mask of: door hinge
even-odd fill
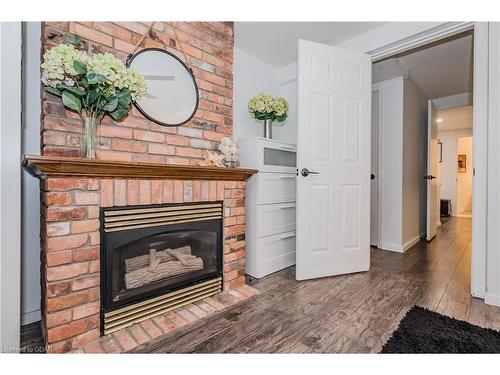
[[[475,168],[473,168],[473,176],[475,176]]]

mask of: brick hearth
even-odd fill
[[[193,323],[200,319],[207,317],[247,299],[259,292],[248,285],[244,285],[239,287],[188,305],[184,307],[170,311],[147,320],[98,339],[89,343],[78,349],[73,350],[72,353],[121,353],[134,350],[138,347],[164,335],[172,333],[177,329],[189,324]]]

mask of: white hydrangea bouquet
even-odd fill
[[[43,56],[42,71],[42,80],[46,91],[61,98],[64,106],[78,113],[84,125],[84,139],[82,143],[82,157],[95,158],[96,154],[95,136],[97,127],[100,123],[103,117],[107,114],[116,121],[122,120],[128,115],[131,102],[138,99],[147,93],[147,87],[143,76],[136,70],[128,68],[118,59],[112,55],[107,53],[90,56],[84,51],[78,49],[74,46],[80,42],[79,37],[68,35],[65,44],[60,44],[46,51]]]
[[[252,115],[252,116],[258,120],[270,120],[279,122],[283,122],[287,118],[288,112],[288,104],[287,100],[281,97],[273,97],[267,94],[263,93],[259,93],[250,99],[248,106],[249,111]]]
[[[265,129],[265,137],[270,138],[272,137],[272,121],[282,122],[285,121],[288,115],[288,111],[289,107],[286,99],[282,97],[273,97],[264,93],[259,93],[251,98],[248,104],[248,109],[250,113],[255,119],[264,121]]]

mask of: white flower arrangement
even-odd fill
[[[131,102],[147,94],[147,86],[144,78],[138,71],[126,67],[119,59],[108,53],[91,55],[74,47],[80,43],[80,36],[66,35],[66,44],[60,44],[46,51],[43,56],[42,71],[41,79],[48,93],[60,97],[65,107],[78,113],[84,126],[82,149],[82,156],[89,158],[96,158],[96,129],[103,117],[107,114],[116,121],[123,120],[129,113]]]
[[[270,120],[279,122],[283,122],[287,117],[289,107],[286,99],[282,97],[273,97],[267,94],[263,93],[259,93],[250,99],[248,106],[248,109],[251,115],[258,120]]]
[[[147,87],[144,78],[138,71],[126,67],[119,59],[108,53],[90,56],[84,51],[77,49],[74,44],[79,43],[79,37],[68,35],[66,44],[60,44],[46,51],[43,56],[42,71],[42,81],[47,92],[60,97],[65,107],[75,111],[82,117],[92,117],[99,121],[107,113],[115,120],[119,121],[128,115],[131,100],[136,100],[143,96],[147,93]]]

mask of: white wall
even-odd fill
[[[296,144],[297,122],[297,63],[293,63],[282,68],[278,69],[278,91],[279,95],[287,99],[289,104],[289,112],[288,117],[282,124],[276,123],[273,130],[274,138],[294,144]]]
[[[461,214],[465,213],[470,214],[472,213],[472,193],[473,159],[472,148],[473,144],[471,136],[467,137],[462,137],[458,138],[457,147],[457,155],[466,155],[466,171],[463,173],[457,173],[457,214]]]
[[[434,104],[437,106],[438,110],[442,110],[452,108],[466,106],[471,106],[473,102],[473,96],[471,92],[467,92],[463,93],[440,98],[433,99]]]
[[[40,222],[39,181],[24,170],[22,176],[22,241],[21,320],[22,325],[40,320],[40,240],[39,236]],[[40,52],[41,24],[37,22],[28,22],[23,24],[23,85],[22,89],[23,107],[22,154],[40,154]]]
[[[233,112],[234,136],[237,140],[263,136],[263,126],[262,121],[258,121],[252,118],[248,111],[248,102],[251,97],[260,92],[264,92],[274,96],[283,96],[288,100],[290,108],[289,113],[289,117],[282,124],[275,122],[273,126],[273,138],[292,143],[296,143],[296,64],[279,69],[272,66],[236,47],[234,49],[233,74],[234,86],[233,97]]]
[[[21,57],[21,22],[0,22],[0,29],[0,155],[0,352],[19,351],[20,327],[20,252],[21,192]]]
[[[379,247],[388,250],[403,252],[413,245],[425,231],[426,197],[426,187],[424,178],[426,167],[427,112],[427,98],[413,81],[399,77],[373,84],[374,90],[378,90],[380,99],[379,152],[379,194],[378,203],[381,214],[380,229]]]
[[[410,79],[404,79],[403,128],[403,248],[409,248],[426,232],[426,181],[422,178],[426,174],[427,144],[427,123],[428,99],[418,86]]]
[[[234,48],[233,75],[234,84],[233,99],[233,122],[234,126],[233,131],[236,139],[244,139],[263,136],[263,126],[261,122],[252,118],[248,111],[248,102],[251,97],[260,92],[264,92],[273,95],[278,95],[277,74],[276,68],[237,48]]]
[[[379,225],[379,247],[387,250],[402,251],[402,168],[403,110],[403,95],[404,77],[399,77],[378,83],[373,86],[373,90],[379,90],[380,115],[379,130],[380,145],[379,150],[379,192],[378,206],[381,213]]]

